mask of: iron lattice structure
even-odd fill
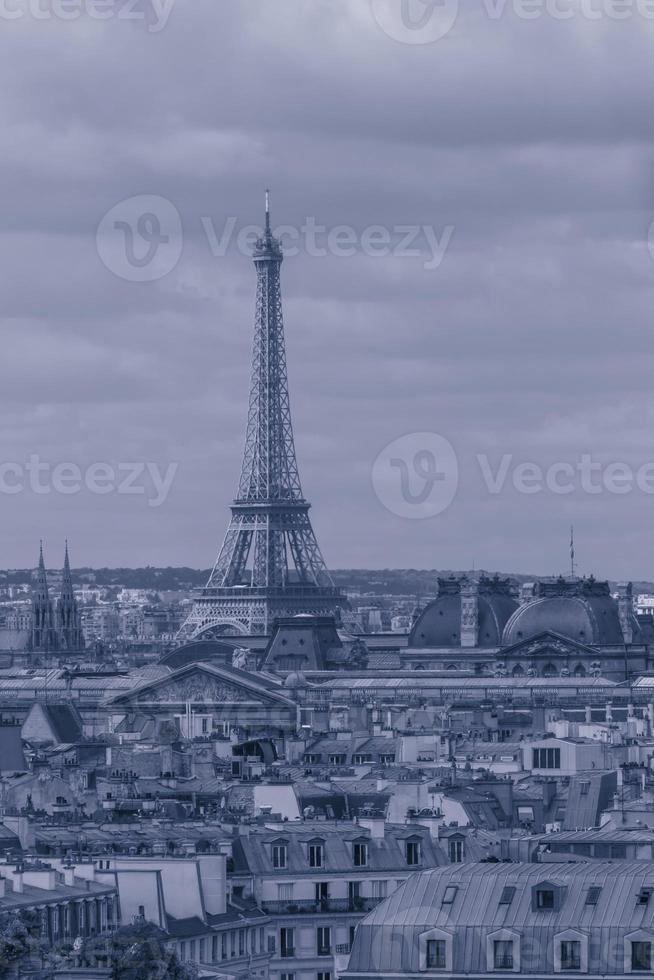
[[[265,233],[256,243],[253,255],[257,276],[256,308],[251,381],[245,449],[237,496],[231,507],[232,515],[225,539],[207,585],[196,598],[191,613],[177,637],[181,641],[227,634],[268,634],[275,618],[300,614],[333,615],[346,603],[343,594],[335,587],[319,548],[309,517],[310,505],[303,496],[295,451],[288,387],[280,277],[283,256],[280,242],[271,233],[269,208],[267,198]]]

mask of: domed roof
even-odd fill
[[[413,647],[456,647],[461,645],[461,591],[440,595],[422,611],[411,631],[408,646]],[[477,596],[478,608],[478,647],[495,647],[500,645],[503,630],[505,625],[518,606],[517,601],[508,594],[488,592],[482,592]]]
[[[608,595],[567,595],[538,597],[524,604],[514,613],[504,629],[503,644],[510,645],[546,631],[555,632],[572,640],[589,645],[611,645],[624,643],[617,602]],[[639,631],[636,617],[631,616],[634,640]]]
[[[170,651],[161,658],[160,662],[174,669],[193,663],[217,661],[230,666],[235,648],[239,646],[239,641],[237,637],[229,637],[225,641],[211,640],[198,640],[187,643]]]

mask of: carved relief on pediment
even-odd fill
[[[242,702],[256,699],[246,690],[219,680],[208,677],[191,677],[186,679],[174,681],[148,690],[139,695],[139,701],[146,703],[182,703],[188,701],[196,703],[227,703]]]

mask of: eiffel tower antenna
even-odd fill
[[[303,496],[296,457],[289,399],[280,279],[280,270],[283,259],[281,244],[270,231],[270,191],[266,190],[265,233],[255,244],[253,257],[257,278],[256,304],[251,379],[244,454],[237,494],[226,536],[206,587],[196,596],[192,612],[176,638],[181,642],[201,636],[205,639],[224,634],[268,634],[275,618],[304,614],[333,617],[345,603],[344,595],[334,585],[319,548],[309,517],[310,504]]]
[[[576,569],[575,555],[574,534],[574,527],[575,526],[571,525],[570,530],[570,551],[571,573],[571,577],[575,579]]]

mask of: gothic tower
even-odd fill
[[[43,553],[43,546],[41,541],[39,560],[35,583],[32,592],[32,623],[30,649],[35,652],[56,652],[58,646],[53,605],[50,599]]]
[[[68,543],[66,540],[64,564],[62,578],[61,594],[57,602],[56,615],[56,626],[60,650],[64,652],[81,652],[84,648],[84,639],[81,626],[81,618],[74,593],[68,553]]]
[[[309,504],[302,492],[295,451],[288,387],[280,279],[280,270],[283,259],[280,241],[271,232],[268,196],[266,192],[265,234],[255,244],[253,256],[257,279],[256,308],[249,406],[244,455],[238,490],[225,540],[206,587],[197,596],[190,616],[178,634],[180,642],[199,637],[208,638],[222,634],[269,634],[275,618],[306,614],[317,616],[335,615],[346,602],[342,593],[335,588],[322,556],[309,519]]]

